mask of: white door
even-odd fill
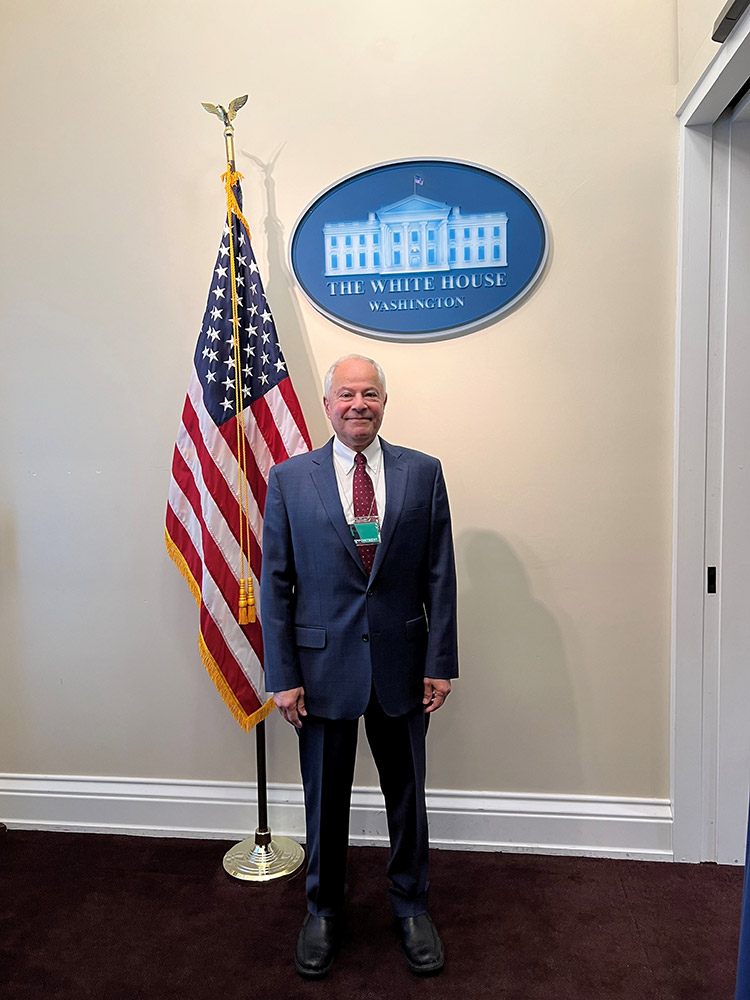
[[[704,638],[703,859],[732,864],[744,863],[750,782],[750,94],[733,110],[726,113],[715,123],[713,139],[713,192],[711,210],[711,244],[707,418]]]

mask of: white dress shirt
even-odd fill
[[[352,524],[354,520],[353,497],[353,478],[356,453],[334,436],[333,447],[333,459],[340,499],[347,523]],[[382,448],[377,435],[374,440],[362,453],[366,460],[366,470],[373,483],[378,514],[378,521],[381,527],[384,521],[386,498],[386,487]]]

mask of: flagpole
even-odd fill
[[[265,729],[265,721],[260,721],[256,726],[256,761],[258,800],[257,804],[258,822],[254,837],[248,838],[234,845],[224,856],[223,867],[229,875],[242,881],[264,882],[292,875],[297,872],[304,862],[304,849],[290,837],[273,837],[268,821],[267,764]],[[210,113],[217,115],[223,121],[227,169],[230,174],[235,172],[234,129],[232,122],[237,113],[247,101],[247,95],[232,100],[227,108],[205,103],[201,105]],[[228,214],[227,223],[231,228],[232,221]],[[235,247],[230,243],[232,255]],[[248,566],[248,582],[251,573]]]

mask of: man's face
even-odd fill
[[[325,411],[339,440],[353,450],[359,452],[368,447],[375,438],[381,425],[387,397],[384,392],[376,371],[369,363],[356,359],[348,359],[340,363],[334,371],[329,399],[323,399]]]

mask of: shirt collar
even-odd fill
[[[341,442],[338,437],[334,436],[333,445],[333,450],[334,454],[344,466],[347,473],[353,469],[355,460],[356,452]],[[378,472],[379,467],[382,455],[382,450],[379,437],[376,436],[372,443],[362,452],[366,459],[367,465],[374,474]]]

